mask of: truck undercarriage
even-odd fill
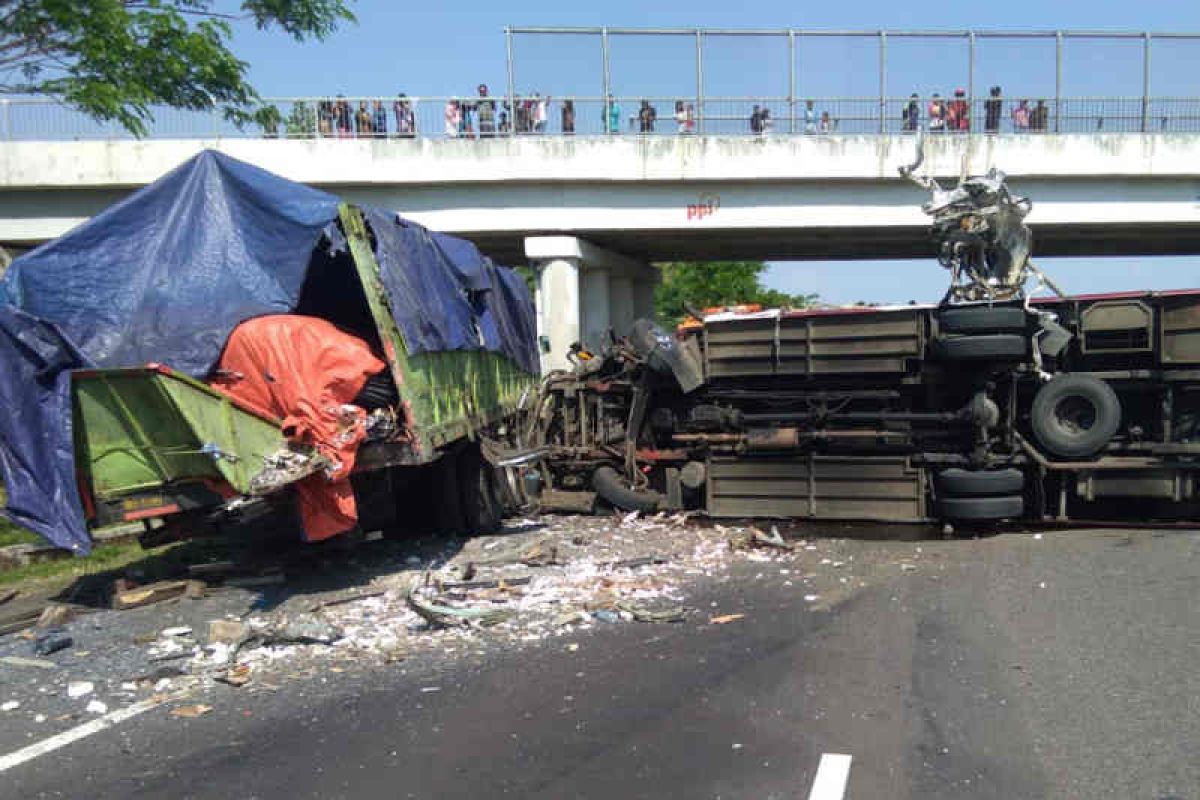
[[[671,336],[641,320],[628,337],[614,338],[595,356],[577,347],[573,370],[552,373],[542,383],[526,434],[527,453],[509,463],[536,463],[544,508],[587,510],[600,503],[628,510],[701,509],[713,516],[970,522],[1125,517],[1196,517],[1195,480],[1200,454],[1200,291],[1065,297],[1029,260],[1031,237],[1023,221],[1032,204],[1009,193],[1002,174],[994,171],[947,192],[930,179],[913,179],[934,194],[927,205],[940,263],[950,271],[950,288],[940,305],[702,314]],[[1035,279],[1059,296],[1033,300],[1025,285]],[[920,161],[900,172],[910,178]]]

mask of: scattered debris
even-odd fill
[[[0,636],[18,632],[34,626],[38,621],[43,610],[41,607],[17,612],[0,617]]]
[[[20,594],[19,590],[12,589],[10,590],[6,590],[0,591],[0,606],[14,599]]]
[[[206,583],[196,580],[178,580],[174,581],[165,581],[114,593],[113,600],[113,609],[122,610],[160,603],[185,596],[195,598],[204,596],[206,589]]]
[[[482,608],[460,608],[435,604],[423,598],[417,590],[407,594],[407,603],[411,609],[435,627],[450,627],[476,625],[485,627],[498,624],[510,618],[513,614],[512,610],[503,608],[496,609]]]
[[[209,622],[208,635],[207,640],[209,644],[220,643],[234,645],[239,644],[250,636],[250,630],[248,625],[238,620],[226,620],[213,620]]]
[[[52,604],[45,607],[37,620],[36,627],[41,628],[50,628],[64,625],[72,620],[76,615],[75,609],[69,606],[58,604]]]
[[[178,638],[191,636],[192,632],[192,628],[188,626],[178,626],[167,628],[161,631],[161,636],[165,638]]]
[[[485,589],[505,589],[509,587],[525,586],[530,584],[533,579],[529,576],[491,580],[451,582],[444,582],[439,584],[439,588],[444,591],[455,591]]]
[[[39,637],[34,641],[33,648],[33,653],[37,656],[46,656],[73,646],[73,638],[58,632],[50,632]]]
[[[351,594],[344,596],[326,600],[313,605],[308,610],[310,613],[319,611],[325,608],[336,606],[386,594],[387,589],[378,589],[380,590],[361,591],[357,591]]]
[[[658,609],[635,605],[631,603],[618,601],[614,607],[619,611],[630,614],[635,621],[651,623],[669,623],[682,621],[685,616],[685,609],[680,606]]]
[[[547,539],[543,539],[536,542],[524,551],[519,558],[520,563],[532,567],[543,567],[560,564],[558,557],[558,549]]]
[[[107,713],[108,709],[107,704],[101,701],[93,699],[87,705],[85,710],[90,713],[101,714]]]
[[[244,588],[253,588],[262,586],[282,584],[286,582],[286,576],[282,573],[272,573],[264,575],[229,578],[224,581],[224,586]]]
[[[88,695],[94,690],[94,684],[89,681],[73,681],[68,683],[67,692],[69,698],[76,698]]]
[[[250,682],[251,668],[249,664],[238,664],[231,667],[223,673],[217,676],[214,680],[239,688]]]
[[[746,615],[743,613],[733,613],[729,614],[716,616],[710,618],[709,623],[716,625],[722,625],[743,619]]]
[[[0,658],[0,663],[12,666],[46,669],[57,669],[57,664],[51,661],[41,659],[18,657],[20,656],[4,656]]]
[[[238,570],[237,565],[230,561],[217,561],[200,564],[193,564],[188,566],[188,574],[193,577],[223,577]]]
[[[213,710],[212,706],[200,704],[181,706],[174,709],[170,712],[172,716],[180,718],[196,718],[206,714]]]
[[[20,701],[11,700],[0,704],[0,711],[12,711],[18,709],[20,706]]]

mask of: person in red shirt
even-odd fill
[[[954,99],[949,104],[947,115],[948,126],[951,131],[966,132],[970,131],[970,109],[965,97],[965,91],[961,88],[955,90]]]

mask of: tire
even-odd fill
[[[949,520],[972,521],[1000,520],[1019,518],[1024,515],[1024,499],[1020,494],[990,497],[946,497],[938,500],[942,518]]]
[[[457,455],[457,485],[465,530],[467,534],[491,535],[497,532],[502,526],[502,514],[496,494],[492,470],[475,445]]]
[[[978,497],[1021,494],[1024,490],[1025,476],[1019,469],[981,470],[975,471],[956,468],[950,468],[942,471],[935,476],[935,485],[939,497]]]
[[[1022,333],[1026,332],[1027,316],[1024,309],[1015,307],[996,307],[978,306],[954,308],[941,311],[937,316],[940,331],[950,333]]]
[[[1088,375],[1060,375],[1040,388],[1031,407],[1031,426],[1036,439],[1051,454],[1063,458],[1088,458],[1100,452],[1116,433],[1121,423],[1121,405],[1116,393],[1106,382]]]
[[[439,534],[448,535],[457,535],[467,532],[466,523],[464,518],[458,478],[458,462],[461,454],[453,451],[447,451],[431,466],[432,474],[431,495],[435,503],[433,511],[434,527]]]
[[[593,476],[593,485],[599,496],[615,507],[627,511],[658,511],[662,498],[658,493],[636,491],[628,487],[615,469],[605,466],[597,469]]]
[[[938,338],[935,342],[935,351],[944,360],[977,361],[991,360],[1018,361],[1024,360],[1028,353],[1028,340],[1025,336],[1013,334],[988,334],[984,335],[958,335]]]

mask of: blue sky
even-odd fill
[[[842,29],[1050,29],[1200,31],[1200,4],[1196,0],[1135,3],[1023,0],[992,3],[934,0],[895,2],[787,3],[776,0],[743,3],[702,0],[670,6],[637,0],[609,0],[602,4],[514,0],[501,3],[447,2],[426,5],[388,0],[360,0],[353,5],[360,23],[346,26],[325,43],[298,45],[281,36],[239,27],[234,43],[238,54],[250,63],[251,80],[263,96],[408,94],[433,96],[472,92],[483,81],[500,94],[506,85],[504,26],[571,26]],[[945,274],[934,262],[808,262],[771,264],[768,284],[792,292],[816,292],[829,302],[935,300],[944,291]],[[588,97],[601,93],[601,61],[597,40],[579,37],[516,37],[517,91]],[[609,62],[613,88],[618,95],[669,97],[695,91],[695,52],[692,40],[614,39]],[[714,39],[705,45],[705,89],[708,96],[786,96],[788,75],[786,43],[780,39]],[[868,98],[878,93],[879,67],[874,41],[812,40],[802,42],[797,61],[799,96]],[[1042,259],[1042,263],[1071,292],[1200,285],[1200,260],[1192,258]],[[1063,80],[1067,96],[1140,95],[1142,55],[1139,41],[1067,44]],[[966,83],[966,44],[942,40],[889,41],[888,94],[948,92]],[[980,41],[977,45],[977,91],[998,82],[1009,96],[1053,94],[1054,53],[1051,41]],[[1200,96],[1200,43],[1161,43],[1155,47],[1151,83],[1155,95]]]

